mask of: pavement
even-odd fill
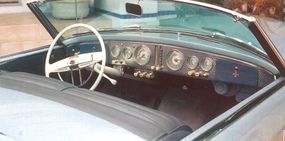
[[[26,50],[27,50],[39,47],[50,44],[52,40],[52,39],[48,33],[45,29],[40,23],[35,16],[31,13],[15,13],[11,14],[0,14],[0,56],[3,56],[12,54]]]

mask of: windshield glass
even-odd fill
[[[99,30],[103,31],[105,29],[123,30],[130,27],[134,28],[160,30],[166,29],[173,32],[193,32],[209,36],[218,35],[224,40],[229,39],[241,42],[258,50],[262,50],[262,47],[248,28],[247,22],[243,20],[237,20],[231,15],[224,12],[196,5],[178,2],[168,1],[142,0],[144,1],[136,0],[90,0],[48,0],[39,5],[40,9],[57,31],[61,31],[66,26],[76,23],[85,23],[91,25]],[[142,14],[138,16],[128,13],[125,6],[128,3],[138,4],[141,6]],[[82,33],[87,31],[77,29],[79,30],[69,32],[63,36],[66,38],[70,38],[74,33]]]

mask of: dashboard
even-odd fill
[[[264,69],[253,64],[223,55],[215,54],[195,49],[163,44],[143,42],[125,41],[109,41],[108,45],[110,52],[109,59],[111,64],[115,66],[125,66],[134,68],[131,76],[143,79],[154,79],[156,73],[163,73],[192,78],[208,80],[215,82],[221,82],[227,84],[243,85],[257,87],[262,87],[274,80],[273,75]]]

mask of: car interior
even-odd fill
[[[176,118],[184,123],[194,131],[216,117],[250,96],[257,91],[272,82],[275,78],[275,74],[265,65],[259,65],[265,62],[270,62],[266,65],[272,66],[271,61],[265,56],[257,55],[251,52],[247,52],[241,48],[236,48],[231,51],[222,49],[227,48],[227,44],[194,36],[183,35],[170,33],[153,33],[150,31],[145,31],[137,33],[134,29],[128,32],[103,33],[102,36],[106,52],[106,65],[103,76],[95,91],[101,94],[119,98],[154,110],[160,113],[170,115]],[[14,74],[13,80],[21,80],[22,84],[28,81],[35,81],[30,84],[29,88],[40,83],[46,84],[40,81],[53,81],[47,84],[57,83],[49,88],[55,88],[59,79],[72,84],[75,89],[73,93],[85,93],[86,90],[80,91],[83,89],[90,89],[94,83],[103,65],[98,62],[94,65],[87,64],[82,63],[85,68],[80,68],[77,64],[68,66],[68,71],[64,72],[58,69],[58,73],[51,73],[46,80],[42,77],[38,78],[32,75],[46,76],[46,56],[49,56],[48,62],[53,64],[60,60],[69,59],[69,63],[74,64],[71,59],[83,54],[102,52],[102,45],[98,38],[92,34],[81,34],[57,43],[52,49],[50,54],[47,46],[18,54],[0,58],[1,62],[0,69],[3,72],[1,78],[8,77],[10,72],[26,72],[23,74]],[[143,115],[140,111],[136,111],[139,116]]]
[[[185,122],[194,130],[198,128],[252,94],[267,84],[274,80],[273,74],[270,74],[266,69],[257,67],[247,62],[238,61],[234,58],[191,49],[187,49],[187,47],[170,45],[162,42],[134,41],[109,40],[105,42],[108,51],[107,55],[108,57],[107,66],[113,69],[115,68],[116,72],[107,74],[118,82],[115,86],[107,79],[103,78],[98,86],[95,90],[103,93],[117,97],[172,115]],[[47,52],[46,48],[44,48],[6,62],[2,62],[1,66],[1,70],[14,72],[18,71],[41,75],[44,75],[44,67],[45,57]],[[84,49],[99,46],[95,41],[89,42],[84,41],[75,45],[70,44],[68,48],[59,45],[56,49],[53,58],[59,59],[68,52],[72,54],[73,48],[79,47]],[[141,49],[153,54],[148,55],[150,59],[147,65],[142,66],[133,60],[129,60],[127,54],[114,55],[117,49],[133,53],[136,57],[131,59],[139,59],[138,53]],[[87,69],[81,72],[82,79],[91,80],[81,87],[89,89],[93,83],[92,80],[96,79],[96,75]],[[191,64],[190,60],[194,56],[201,58],[200,66],[194,69],[188,68]],[[74,72],[74,80],[75,85],[79,85],[79,72]],[[242,77],[233,78],[236,67]],[[171,60],[174,62],[183,62],[180,66],[173,64],[166,64]],[[71,83],[70,74],[64,74],[65,80]],[[182,60],[174,59],[180,55],[186,58]],[[203,69],[202,65],[211,68]],[[55,79],[58,76],[54,75]],[[145,56],[144,54],[139,56]]]

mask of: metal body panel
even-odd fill
[[[206,139],[209,140],[213,139],[214,140],[229,140],[233,139],[231,135],[241,132],[245,134],[237,134],[241,137],[246,134],[250,135],[250,132],[242,127],[247,126],[247,128],[255,126],[260,126],[256,122],[252,117],[255,117],[259,119],[264,118],[252,110],[259,109],[256,111],[259,111],[265,107],[258,108],[264,104],[261,102],[267,98],[270,99],[272,98],[268,96],[276,97],[274,93],[278,90],[281,97],[280,89],[284,90],[283,85],[284,87],[285,78],[280,78],[270,84],[254,94],[227,111],[208,123],[203,126],[188,136],[181,141],[189,141]],[[274,101],[267,100],[271,102],[266,102],[266,105],[271,107],[272,109],[266,108],[268,113],[275,108],[269,105],[277,105],[281,103],[275,103],[277,104],[271,103]],[[231,130],[227,130],[227,128],[232,128],[239,131],[234,132]],[[244,122],[238,122],[240,117],[240,119],[245,119]],[[252,115],[251,118],[247,118],[248,115]],[[266,136],[267,133],[263,132],[262,134]],[[219,134],[224,132],[224,135]],[[281,113],[282,115],[282,111],[277,111]],[[237,124],[234,123],[236,120]],[[261,104],[257,106],[260,102]],[[237,140],[239,138],[234,138]],[[272,115],[267,115],[270,116]]]
[[[284,96],[285,88],[282,87],[272,95],[272,96],[265,100],[256,107],[226,128],[219,134],[210,140],[217,141],[225,140],[232,141],[248,141],[252,140],[267,141],[280,141],[284,139],[285,111],[284,113],[285,105],[285,94]]]

